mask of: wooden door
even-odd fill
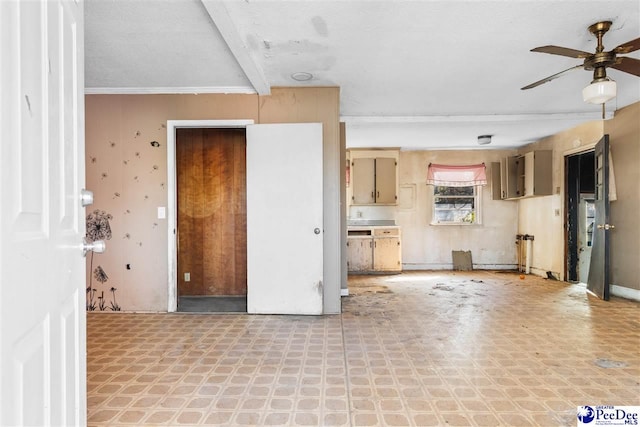
[[[609,234],[614,227],[609,224],[609,162],[608,158],[609,150],[609,136],[605,134],[595,147],[595,186],[594,203],[595,211],[592,247],[587,286],[588,290],[603,300],[609,300],[610,272]]]
[[[85,214],[80,195],[84,182],[83,11],[82,2],[52,0],[48,1],[0,1],[0,174],[0,426],[48,425],[61,426],[86,426],[86,363],[85,260],[82,255],[82,239],[85,233]]]
[[[253,125],[247,127],[247,226],[248,234],[247,255],[248,277],[247,308],[249,313],[276,314],[323,314],[323,164],[322,123],[305,124],[275,124]]]
[[[178,229],[178,296],[241,296],[246,294],[246,146],[244,129],[200,129],[182,128],[176,130],[176,146]]]

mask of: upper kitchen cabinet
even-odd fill
[[[393,151],[389,152],[383,151],[378,152],[374,151],[350,151],[351,205],[395,205],[397,202],[397,152]]]
[[[552,195],[552,150],[535,150],[521,155],[513,156],[501,159],[499,176],[500,190],[494,189],[493,193],[494,199],[502,199],[506,200],[515,199],[526,197]],[[493,181],[498,178],[497,174],[492,174]],[[498,166],[492,164],[492,168]]]

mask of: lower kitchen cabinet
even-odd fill
[[[370,236],[366,237],[348,237],[347,242],[348,247],[347,254],[347,259],[348,271],[359,272],[363,272],[370,271],[373,267],[373,238]]]
[[[352,273],[399,272],[402,270],[401,253],[400,231],[398,227],[373,227],[369,228],[360,228],[348,231],[347,246],[347,261],[348,271]]]
[[[384,238],[374,238],[373,259],[373,271],[401,271],[400,248],[400,241],[399,237],[386,237]]]

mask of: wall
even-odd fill
[[[108,311],[115,292],[117,306],[126,311],[167,311],[168,253],[167,220],[158,219],[158,207],[167,207],[167,171],[166,120],[220,120],[251,119],[258,123],[319,121],[324,123],[325,175],[334,175],[335,184],[330,178],[325,181],[325,210],[332,209],[339,213],[339,137],[338,133],[339,109],[339,88],[308,88],[290,89],[273,89],[271,96],[210,94],[206,95],[89,95],[85,97],[87,188],[94,191],[95,203],[86,212],[98,211],[98,220],[92,221],[101,231],[109,224],[111,231],[106,253],[94,255],[93,264],[87,262],[88,283],[97,290],[93,299],[96,306],[103,291]],[[341,251],[338,242],[340,231],[336,218],[325,219],[325,254],[332,250],[332,257],[325,261],[325,290],[339,294],[340,280],[339,262]],[[99,265],[102,270],[97,280],[93,272]]]
[[[640,103],[636,103],[617,112],[614,119],[604,122],[604,132],[610,135],[610,147],[615,171],[617,200],[611,203],[610,219],[616,228],[610,235],[611,249],[611,264],[612,284],[640,290],[640,229],[638,222],[640,207]],[[612,289],[615,295],[616,290]]]
[[[350,208],[351,217],[356,218],[358,212],[362,212],[362,218],[373,219],[395,219],[402,231],[402,247],[403,269],[408,270],[431,269],[452,269],[452,250],[471,250],[474,269],[516,269],[516,260],[515,237],[517,229],[517,202],[510,201],[492,200],[491,189],[491,162],[499,162],[500,158],[515,154],[514,150],[474,150],[472,151],[399,151],[399,184],[400,188],[398,206],[388,207],[362,206],[354,206]],[[427,166],[431,162],[445,164],[475,164],[484,162],[487,166],[488,185],[483,187],[481,205],[483,219],[480,225],[430,225],[433,194],[432,187],[426,185]]]
[[[537,149],[553,149],[553,181],[554,195],[520,200],[518,233],[534,235],[532,262],[532,273],[545,276],[548,270],[559,278],[564,279],[565,262],[565,223],[564,160],[565,155],[591,150],[605,133],[610,134],[610,149],[613,161],[615,177],[617,200],[611,203],[611,223],[617,227],[611,234],[611,252],[612,284],[633,289],[640,289],[640,270],[638,259],[640,252],[640,236],[637,225],[637,214],[640,208],[640,194],[638,187],[640,176],[638,165],[640,158],[640,103],[636,103],[617,112],[611,120],[590,122],[549,137],[523,148],[521,152]]]
[[[527,146],[519,151],[523,153],[533,150],[553,150],[552,159],[552,181],[553,195],[529,198],[520,200],[519,205],[518,233],[533,235],[531,261],[531,272],[538,275],[545,276],[547,271],[551,271],[555,277],[564,280],[565,268],[565,200],[564,156],[570,154],[591,149],[603,134],[603,121],[593,121],[554,135]]]

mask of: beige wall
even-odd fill
[[[611,264],[612,284],[640,290],[640,229],[639,225],[640,211],[640,103],[636,103],[619,111],[613,120],[606,121],[604,125],[604,132],[610,135],[610,148],[615,171],[617,200],[611,203],[610,221],[617,227],[610,235],[611,247]]]
[[[92,280],[99,297],[103,291],[108,306],[112,299],[111,288],[116,288],[117,303],[126,311],[167,311],[168,260],[167,256],[168,240],[166,220],[157,218],[157,207],[167,207],[167,169],[166,120],[219,120],[250,119],[258,123],[293,122],[320,122],[324,124],[325,175],[334,176],[333,180],[325,178],[325,208],[339,212],[339,88],[275,88],[271,96],[210,94],[206,95],[89,95],[85,97],[87,188],[94,191],[96,203],[86,211],[101,210],[111,215],[112,238],[107,242],[107,252],[94,256],[93,269],[100,265],[109,278],[103,283]],[[340,281],[339,262],[340,255],[338,215],[325,221],[325,254],[329,250],[338,261],[325,260],[325,286],[339,295]],[[339,312],[339,297],[336,302],[329,309]]]
[[[359,211],[364,219],[395,219],[402,231],[402,261],[404,270],[429,269],[452,269],[452,250],[471,250],[474,269],[513,269],[516,265],[515,237],[517,229],[517,202],[497,200],[492,200],[491,189],[491,162],[499,162],[500,158],[515,154],[515,151],[503,150],[474,150],[472,151],[400,151],[399,160],[399,176],[400,194],[398,206],[386,207],[364,206],[350,206],[350,216],[356,218]],[[483,219],[481,225],[431,225],[433,189],[425,184],[428,164],[433,162],[444,164],[475,164],[484,162],[487,166],[488,185],[483,187],[481,207]]]
[[[565,252],[565,233],[564,226],[565,218],[564,159],[566,155],[591,150],[606,132],[610,135],[610,149],[613,160],[616,186],[617,200],[611,203],[611,221],[617,228],[611,234],[611,252],[612,284],[640,290],[640,269],[638,260],[640,253],[640,235],[637,223],[637,219],[640,206],[640,191],[638,186],[640,175],[638,164],[640,160],[640,102],[618,111],[613,119],[587,123],[549,137],[523,148],[521,152],[537,149],[553,149],[553,184],[554,194],[550,196],[536,197],[519,201],[518,233],[534,235],[532,262],[532,273],[544,276],[548,270],[564,280],[566,259]]]
[[[528,198],[519,201],[518,233],[533,235],[535,239],[532,243],[531,266],[531,272],[545,277],[547,271],[551,271],[557,278],[564,278],[565,253],[565,237],[564,224],[565,220],[564,183],[564,156],[570,154],[591,149],[603,134],[603,121],[596,121],[587,123],[549,137],[523,148],[520,152],[524,153],[533,150],[552,150],[552,181],[553,195]]]

